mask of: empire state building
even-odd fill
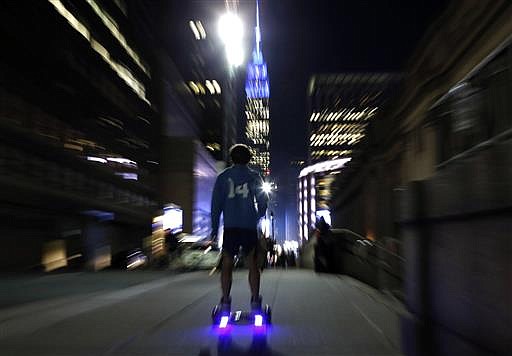
[[[264,176],[268,176],[270,173],[269,166],[270,162],[269,117],[269,83],[268,79],[267,66],[261,50],[261,36],[259,22],[259,3],[257,0],[256,6],[255,48],[252,53],[252,59],[247,68],[247,75],[245,87],[246,95],[245,115],[246,115],[245,135],[246,143],[253,150],[254,156],[250,164],[253,168],[257,170]]]

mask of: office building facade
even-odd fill
[[[317,219],[322,218],[331,226],[331,201],[335,193],[335,188],[332,184],[345,165],[357,151],[357,145],[365,135],[367,125],[377,114],[391,94],[400,76],[393,73],[338,73],[340,74],[315,75],[309,80],[308,93],[309,114],[308,125],[308,166],[301,171],[298,180],[297,193],[300,240],[304,242],[308,239],[315,226]]]
[[[308,123],[308,160],[310,164],[327,160],[351,157],[356,145],[364,136],[367,124],[377,113],[379,109],[385,102],[398,79],[398,75],[391,73],[338,73],[340,74],[315,75],[309,80],[308,93],[309,116]]]
[[[93,270],[110,265],[111,256],[122,250],[140,246],[140,239],[151,232],[151,219],[159,204],[155,188],[158,163],[157,134],[154,129],[160,125],[154,109],[151,87],[152,69],[133,34],[127,14],[126,4],[122,1],[96,1],[51,0],[32,2],[5,2],[0,5],[0,36],[5,49],[0,60],[0,72],[3,79],[0,85],[0,160],[1,180],[0,207],[2,247],[0,268],[8,270],[39,269],[50,270],[75,264],[86,265]]]

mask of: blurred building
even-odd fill
[[[161,156],[159,192],[164,206],[171,204],[180,206],[183,210],[183,231],[204,237],[209,233],[210,223],[210,202],[213,185],[218,170],[224,166],[228,149],[236,140],[236,119],[231,77],[225,62],[224,54],[216,32],[216,23],[218,14],[224,11],[224,3],[168,1],[159,1],[143,3],[134,1],[132,7],[138,15],[138,27],[147,31],[147,37],[153,36],[152,47],[159,49],[155,54],[155,66],[158,71],[158,77],[153,82],[162,123],[161,136]]]
[[[392,73],[345,73],[318,75],[312,76],[309,82],[308,91],[309,118],[308,123],[309,127],[308,162],[313,163],[334,159],[351,157],[355,146],[365,134],[366,125],[377,113],[386,100],[397,81],[399,75]]]
[[[277,188],[275,192],[277,204],[275,211],[275,221],[276,239],[281,242],[286,241],[295,241],[299,242],[298,236],[299,236],[297,200],[297,178],[301,170],[305,164],[304,158],[296,158],[288,162],[287,166],[283,165],[278,171],[274,171],[273,176]]]
[[[350,158],[342,158],[321,162],[307,166],[300,170],[298,177],[297,194],[298,219],[299,231],[299,241],[303,243],[309,239],[310,233],[315,227],[315,222],[322,217],[328,225],[332,225],[331,212],[331,200],[334,195],[333,189],[336,188],[330,185],[334,182],[335,178],[341,171]]]
[[[334,195],[332,184],[344,165],[357,151],[359,142],[365,135],[367,126],[393,92],[399,78],[395,73],[378,73],[345,73],[318,75],[312,76],[309,82],[308,91],[309,118],[308,123],[309,130],[308,159],[309,165],[302,170],[299,176],[297,189],[299,230],[300,239],[304,241],[308,239],[309,234],[318,218],[322,217],[331,225],[331,200]]]
[[[236,140],[236,101],[233,92],[236,82],[226,68],[223,50],[212,33],[219,12],[224,11],[225,4],[188,3],[185,7],[182,1],[80,0],[51,0],[29,4],[10,2],[1,5],[0,35],[6,48],[0,60],[0,70],[4,79],[0,87],[0,104],[2,190],[0,202],[3,235],[10,236],[4,242],[1,268],[56,268],[86,262],[93,270],[108,266],[112,257],[131,248],[141,247],[142,239],[151,233],[152,219],[170,205],[182,209],[182,225],[185,232],[206,236],[209,228],[210,197],[214,180],[228,149]]]
[[[157,1],[158,5],[154,11],[149,21],[157,16],[161,22],[158,32],[162,34],[162,42],[169,51],[172,59],[186,83],[186,88],[194,98],[199,115],[196,120],[197,128],[196,136],[212,156],[218,161],[228,161],[228,149],[237,142],[238,128],[238,97],[237,92],[238,86],[237,71],[229,68],[226,62],[223,45],[218,33],[218,22],[220,14],[226,12],[226,4],[221,1],[175,1]]]
[[[257,0],[256,8],[255,46],[252,53],[252,57],[247,67],[247,75],[245,87],[246,98],[245,111],[246,120],[245,127],[245,139],[247,144],[252,148],[254,155],[250,165],[257,170],[264,176],[270,175],[270,136],[269,81],[266,62],[264,61],[263,54],[261,50],[261,36],[259,22],[259,4]]]
[[[410,314],[402,319],[403,351],[405,355],[509,354],[512,341],[509,325],[512,319],[511,301],[512,255],[509,231],[512,227],[512,134],[512,5],[511,1],[474,2],[452,0],[442,14],[431,26],[412,57],[399,93],[369,125],[359,151],[339,174],[334,184],[337,188],[333,203],[333,225],[375,240],[375,246],[399,246],[395,249],[401,257],[397,277],[379,280],[380,288],[400,291]],[[385,270],[391,258],[387,258],[379,273]]]
[[[156,189],[157,179],[156,170],[159,164],[158,135],[159,119],[155,112],[151,82],[153,71],[136,41],[128,18],[126,5],[123,1],[75,0],[51,0],[32,2],[3,2],[0,6],[0,35],[3,45],[0,67],[2,81],[0,85],[0,178],[1,182],[0,207],[2,241],[0,267],[6,269],[37,268],[54,269],[85,260],[91,268],[100,268],[109,264],[111,256],[123,249],[140,246],[140,238],[151,232],[151,219],[158,206]]]

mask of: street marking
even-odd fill
[[[356,308],[366,321],[380,333],[383,335],[384,335],[383,331],[359,308],[356,304],[351,301],[349,302]]]

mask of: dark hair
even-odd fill
[[[238,164],[247,165],[250,161],[252,157],[252,154],[248,146],[247,146],[243,144],[236,144],[231,147],[229,151],[231,159],[232,160],[234,164]]]

